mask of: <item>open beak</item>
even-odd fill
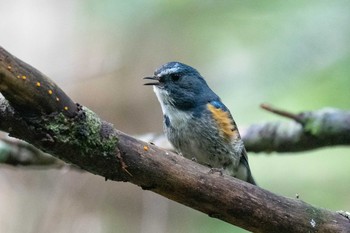
[[[143,85],[159,85],[160,83],[159,82],[159,78],[154,76],[150,77],[146,77],[142,79],[155,80],[158,82],[152,82],[146,83]]]

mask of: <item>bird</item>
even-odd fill
[[[207,166],[214,170],[218,170],[225,174],[229,175],[252,184],[256,185],[249,166],[248,161],[247,153],[235,122],[229,110],[222,102],[218,95],[214,93],[200,73],[194,68],[183,63],[174,61],[166,63],[154,71],[154,75],[143,78],[150,81],[143,85],[152,86],[161,107],[163,115],[163,125],[164,131],[168,139],[178,153],[187,158],[195,161],[200,164]]]

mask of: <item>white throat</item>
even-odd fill
[[[166,90],[158,88],[154,85],[153,89],[160,103],[163,114],[167,116],[169,119],[172,125],[177,125],[177,127],[186,126],[187,122],[187,121],[191,116],[190,114],[186,113],[187,112],[175,108],[172,102],[173,100],[169,97],[169,93]]]

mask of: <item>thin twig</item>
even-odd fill
[[[294,114],[287,111],[275,108],[268,104],[263,103],[263,104],[260,105],[261,108],[265,110],[281,116],[292,119],[301,124],[303,124],[303,120],[300,116],[299,114]]]

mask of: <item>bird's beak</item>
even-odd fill
[[[159,78],[155,76],[151,76],[153,77],[145,77],[142,79],[155,80],[158,82],[152,82],[146,83],[143,85],[159,85],[160,83],[159,82]]]

